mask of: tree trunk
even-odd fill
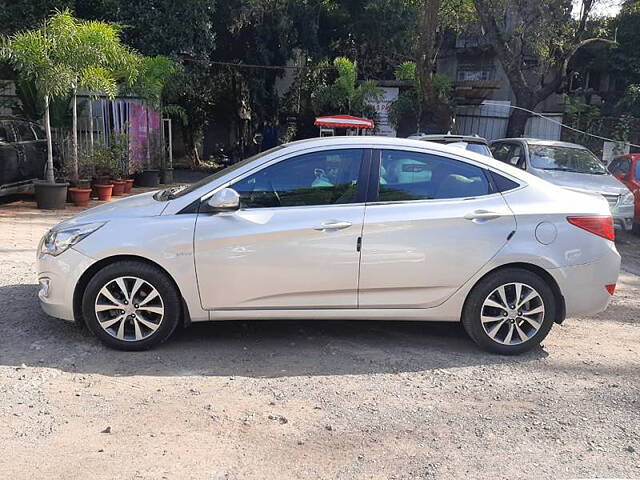
[[[90,141],[90,151],[92,155],[94,151],[94,125],[93,114],[92,101],[90,97],[89,102],[89,119]]]
[[[510,115],[507,130],[506,136],[509,138],[516,138],[524,136],[525,131],[527,122],[530,116],[529,113],[518,109],[514,109]]]
[[[187,125],[181,124],[181,128],[183,140],[185,145],[185,152],[187,156],[190,169],[191,168],[196,167],[200,165],[201,163],[195,142],[194,131]]]
[[[442,0],[423,0],[422,5],[422,9],[418,23],[417,47],[416,58],[416,73],[419,79],[421,103],[422,105],[420,122],[422,128],[428,122],[433,124],[434,105],[437,103],[437,95],[435,91],[433,79],[435,60],[436,36],[439,23],[439,13]]]
[[[72,165],[71,178],[74,182],[78,180],[78,128],[77,105],[77,91],[74,87],[73,91],[72,106],[72,127],[73,131],[72,136]]]
[[[50,184],[55,182],[54,168],[53,161],[52,138],[51,128],[50,123],[50,104],[49,95],[44,95],[45,108],[44,117],[44,123],[46,135],[47,143],[47,170],[46,179]]]

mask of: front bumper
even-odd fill
[[[558,284],[565,301],[567,317],[596,314],[606,310],[612,298],[605,286],[611,284],[616,284],[618,280],[620,269],[621,258],[612,241],[610,246],[603,258],[596,262],[568,267],[563,267],[549,270]]]
[[[635,208],[633,204],[627,205],[617,205],[611,208],[613,218],[615,227],[621,229],[625,231],[630,231],[633,227],[635,211]]]
[[[38,296],[42,310],[48,315],[69,321],[75,321],[73,307],[73,299],[75,288],[81,276],[94,261],[89,257],[69,247],[69,249],[57,256],[38,254],[37,265],[39,288]]]

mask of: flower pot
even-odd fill
[[[133,187],[134,181],[134,179],[127,179],[125,180],[124,193],[126,194],[130,193]]]
[[[154,170],[148,169],[150,170],[145,170],[139,174],[136,180],[136,184],[141,187],[151,187],[153,188],[159,185],[159,170]]]
[[[126,183],[124,180],[113,180],[112,182],[113,186],[112,195],[115,196],[122,196],[124,193],[124,191]]]
[[[90,197],[92,190],[91,188],[86,188],[72,187],[68,189],[71,194],[73,202],[76,206],[85,207],[88,205]]]
[[[160,172],[160,183],[165,184],[172,184],[173,182],[173,169],[171,168],[165,168],[167,169],[162,169]]]
[[[80,179],[75,181],[71,180],[69,182],[69,187],[67,191],[67,200],[66,198],[67,203],[75,203],[72,192],[72,188],[85,189],[91,189],[91,181],[87,179]]]
[[[68,183],[64,182],[56,183],[50,183],[43,181],[34,181],[35,194],[37,206],[37,208],[51,210],[64,209],[67,195]]]
[[[94,186],[96,190],[99,201],[111,201],[112,193],[114,185],[112,184],[103,185],[101,184],[95,184]]]

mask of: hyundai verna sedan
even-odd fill
[[[94,208],[51,229],[42,239],[38,255],[39,299],[46,314],[84,324],[108,346],[125,350],[148,349],[168,339],[177,326],[208,320],[261,319],[364,319],[462,322],[470,337],[484,349],[501,354],[518,354],[538,345],[554,325],[569,316],[592,314],[606,309],[618,279],[620,259],[615,247],[612,219],[607,202],[601,196],[566,190],[497,160],[457,148],[421,141],[380,137],[332,137],[297,142],[272,149],[221,171],[193,185],[142,194]]]

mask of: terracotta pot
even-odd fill
[[[72,187],[68,189],[71,193],[73,202],[76,206],[85,207],[88,205],[90,197],[92,190],[91,188],[86,188]]]
[[[112,195],[115,196],[122,196],[124,193],[124,191],[126,183],[124,180],[114,180],[112,181],[113,187]]]
[[[114,185],[112,184],[105,185],[99,184],[94,185],[98,196],[99,201],[111,201],[112,193]]]
[[[124,192],[125,194],[130,193],[133,187],[134,181],[134,179],[126,179],[125,181]]]

